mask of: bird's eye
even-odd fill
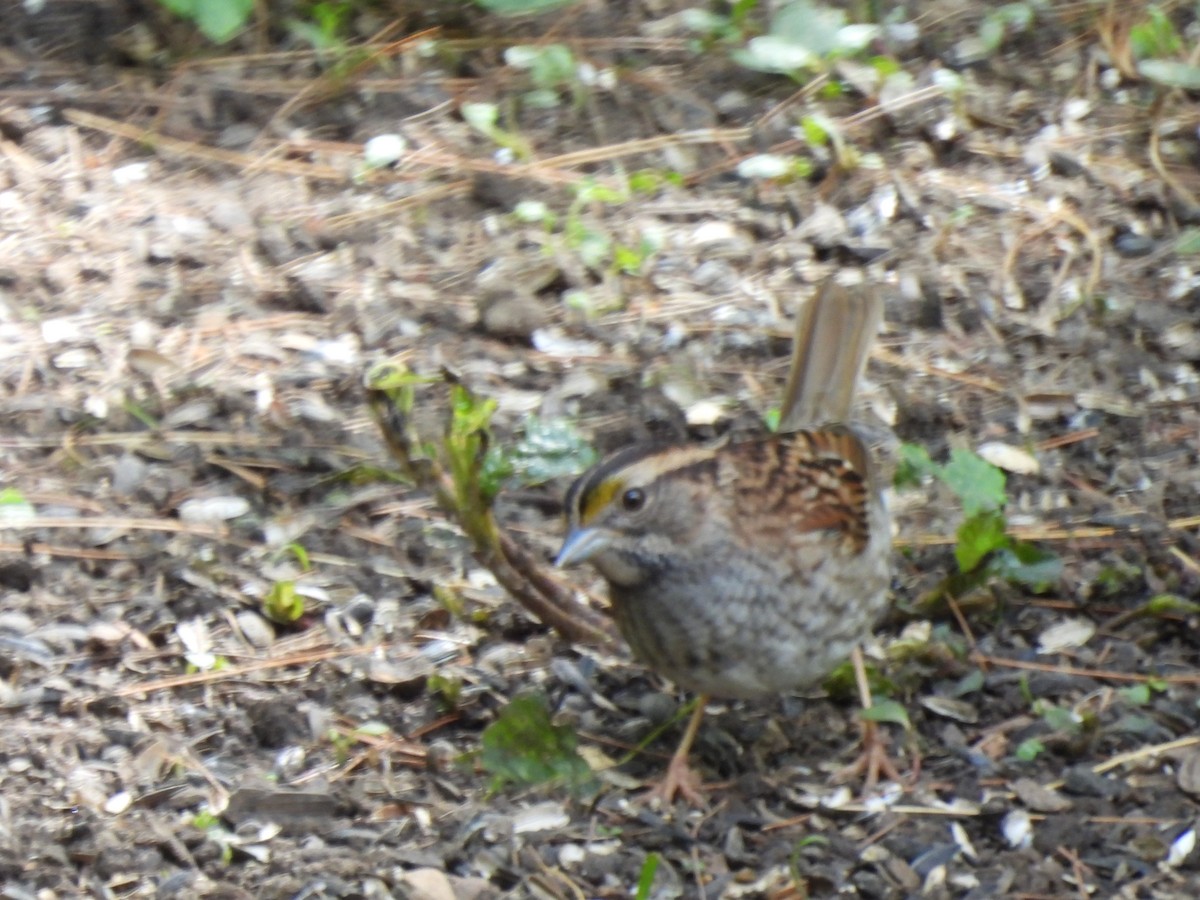
[[[622,508],[628,512],[636,512],[642,509],[645,503],[645,494],[641,489],[633,488],[624,492],[621,498]]]

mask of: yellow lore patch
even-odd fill
[[[615,496],[624,490],[626,482],[624,478],[609,478],[597,485],[584,499],[580,511],[580,524],[584,526],[588,525],[608,506]]]

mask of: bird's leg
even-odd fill
[[[836,782],[844,782],[862,776],[864,792],[870,791],[878,782],[881,774],[890,780],[902,783],[903,779],[887,751],[878,723],[860,717],[862,732],[862,752],[854,762],[834,774],[832,780]],[[871,693],[861,649],[855,645],[851,659],[860,696],[860,703],[864,711],[872,707]]]
[[[663,806],[670,806],[677,794],[694,807],[704,807],[706,804],[700,779],[690,766],[688,760],[689,753],[697,735],[709,699],[707,695],[700,695],[686,727],[684,734],[678,747],[672,756],[663,779],[652,787],[643,795],[645,799],[659,799]]]

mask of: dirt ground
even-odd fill
[[[883,94],[865,62],[844,61],[812,81],[749,71],[720,42],[702,48],[671,0],[580,4],[535,20],[500,20],[457,4],[353,18],[351,44],[375,37],[370,54],[322,54],[265,21],[216,60],[189,31],[129,3],[52,1],[13,13],[0,34],[0,520],[0,895],[6,898],[99,897],[1080,897],[1200,897],[1200,614],[1200,286],[1194,229],[1200,221],[1200,104],[1137,78],[1125,48],[1143,5],[1045,7],[994,50],[971,55],[987,4],[919,2],[874,49],[912,77],[906,91]],[[862,412],[943,461],[952,448],[1001,448],[1012,531],[1059,556],[1063,574],[1042,594],[997,582],[948,602],[927,602],[953,572],[959,501],[932,481],[898,491],[895,602],[867,656],[912,725],[887,729],[909,781],[860,795],[828,778],[855,754],[858,707],[842,693],[713,706],[695,754],[713,801],[707,810],[652,809],[636,799],[678,740],[683,695],[623,654],[564,642],[505,595],[424,493],[400,483],[364,404],[363,373],[388,357],[431,375],[447,366],[478,394],[496,398],[495,442],[518,441],[530,415],[568,419],[601,448],[684,423],[695,440],[755,421],[779,396],[793,306],[833,271],[874,280],[887,297],[886,325],[862,390]],[[516,695],[538,693],[596,771],[596,788],[497,786],[478,762],[482,733]],[[498,515],[531,552],[548,559],[561,535],[563,478],[502,493]],[[552,86],[541,108],[530,73],[504,61],[507,46],[559,42],[590,69]],[[285,626],[262,614],[273,585],[294,583],[304,614]],[[393,132],[407,143],[395,166],[366,169],[363,142]],[[488,138],[462,118],[465,103],[496,103],[501,131]],[[747,178],[760,153],[794,160],[799,177]],[[805,115],[833,122],[841,151],[796,129]],[[1195,47],[1198,25],[1179,4],[1164,9]]]

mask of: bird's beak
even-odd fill
[[[558,553],[554,563],[558,567],[565,567],[585,562],[608,547],[612,538],[608,531],[597,528],[575,528],[568,533]]]

